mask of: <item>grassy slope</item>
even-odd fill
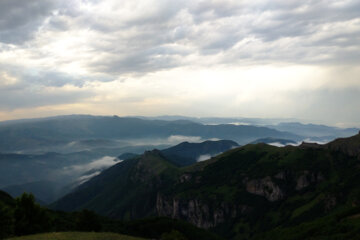
[[[137,238],[118,234],[112,233],[106,233],[84,232],[60,232],[58,233],[51,233],[39,234],[27,236],[18,237],[9,239],[7,240],[140,240],[144,238]]]

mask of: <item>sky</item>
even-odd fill
[[[208,0],[204,1],[190,0],[25,0],[0,0],[0,120],[74,114],[115,115],[123,116],[134,115],[152,116],[161,115],[172,115],[230,117],[293,118],[339,126],[360,126],[360,1],[356,0],[286,0]]]

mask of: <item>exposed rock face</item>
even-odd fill
[[[282,180],[285,180],[287,176],[287,174],[283,171],[280,172],[274,176],[274,178]]]
[[[204,203],[197,199],[182,200],[174,198],[167,198],[160,194],[158,194],[157,199],[156,209],[159,216],[165,216],[173,218],[180,219],[187,221],[199,227],[207,229],[216,226],[221,223],[231,218],[235,218],[251,210],[248,206],[242,205],[237,206],[228,204],[224,202],[221,203],[216,206],[208,205],[212,203]]]
[[[312,173],[307,170],[306,170],[297,178],[296,185],[296,190],[301,190],[307,187],[311,184],[320,182],[324,180],[324,178],[321,173]]]
[[[302,142],[299,146],[299,148],[305,149],[306,148],[320,149],[325,148],[325,145],[318,144],[318,143]]]
[[[236,218],[248,214],[252,211],[251,207],[237,203],[230,204],[225,202],[218,203],[220,202],[206,200],[205,202],[197,198],[186,199],[170,196],[165,196],[159,193],[158,192],[156,203],[156,211],[158,216],[166,216],[172,218],[185,220],[199,227],[207,229],[215,227],[224,222],[230,219]],[[282,189],[283,182],[285,186],[289,186],[289,184],[297,184],[292,186],[297,190],[301,190],[311,185],[316,184],[325,179],[321,173],[316,173],[306,170],[297,175],[295,173],[288,170],[282,170],[272,177],[268,176],[260,179],[252,179],[244,178],[243,183],[246,191],[252,194],[261,196],[272,202],[280,201],[286,198],[287,194],[286,188]],[[196,177],[189,173],[185,173],[180,176],[178,182],[181,183],[192,181],[198,182]],[[331,208],[336,203],[336,199],[329,198],[326,208]]]
[[[328,148],[332,150],[339,151],[340,151],[351,157],[357,157],[360,161],[360,145],[355,144],[353,145],[343,145],[339,144],[339,145],[331,143],[331,144],[328,145]]]
[[[285,197],[285,193],[281,190],[279,186],[274,183],[271,178],[271,177],[268,176],[262,179],[256,179],[248,181],[245,180],[246,190],[250,193],[262,196],[266,198],[267,200],[272,202],[280,200],[284,198]]]
[[[160,184],[162,182],[160,181],[158,172],[160,172],[165,169],[166,169],[166,166],[162,164],[157,164],[156,166],[156,160],[152,160],[157,157],[162,158],[163,158],[161,152],[161,151],[155,149],[151,151],[146,151],[143,155],[139,160],[135,167],[134,171],[130,179],[134,182],[140,182],[145,184],[149,186],[150,187],[154,187]]]
[[[186,174],[181,175],[179,181],[180,179],[180,183],[182,183],[190,181],[192,179],[192,175],[188,173],[184,173]]]

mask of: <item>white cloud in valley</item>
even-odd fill
[[[205,161],[210,159],[212,156],[209,154],[203,154],[205,155],[201,155],[197,158],[197,162]]]
[[[96,159],[88,163],[81,164],[69,166],[64,168],[64,172],[71,174],[72,173],[84,173],[89,171],[102,170],[110,167],[122,161],[114,157],[106,156],[103,157],[98,159]]]

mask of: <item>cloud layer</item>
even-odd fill
[[[6,119],[44,115],[75,113],[134,115],[178,114],[202,116],[209,115],[219,116],[292,117],[312,119],[329,123],[355,124],[360,121],[360,113],[355,113],[360,97],[360,64],[360,2],[355,0],[266,1],[262,0],[248,1],[219,0],[201,1],[189,1],[151,0],[147,1],[83,0],[50,1],[4,0],[0,2],[0,119]]]

